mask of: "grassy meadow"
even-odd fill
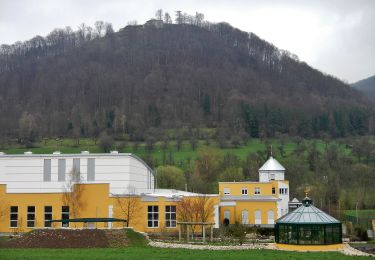
[[[178,151],[175,141],[170,141],[168,145],[167,149],[163,149],[163,143],[160,141],[156,142],[150,156],[161,162],[164,155],[172,154],[174,161],[183,161],[189,159],[194,159],[197,155],[197,149],[208,146],[214,148],[218,148],[218,152],[222,154],[231,153],[235,155],[240,159],[244,159],[250,153],[254,153],[260,150],[265,150],[266,148],[264,142],[259,139],[252,139],[245,144],[237,147],[219,148],[218,144],[213,140],[209,140],[209,144],[204,140],[198,140],[197,147],[193,150],[189,141],[183,141],[180,149]],[[33,148],[26,148],[23,146],[14,143],[6,147],[3,151],[8,154],[21,154],[27,151],[31,151],[36,154],[49,154],[55,151],[60,151],[63,153],[79,153],[82,151],[88,151],[92,153],[99,153],[103,151],[95,140],[90,138],[81,138],[78,144],[74,139],[65,138],[67,139],[48,139],[35,143]],[[115,141],[113,149],[118,150],[121,152],[132,153],[144,158],[147,153],[145,143],[139,143],[136,146],[134,142],[127,142]],[[281,161],[288,158],[297,145],[292,139],[284,141],[285,158],[282,158]],[[318,150],[323,151],[327,145],[323,140],[318,139],[314,140],[304,140],[308,143],[311,143],[315,142]],[[274,139],[270,139],[268,144],[272,145],[274,154],[278,156],[279,152],[280,140]],[[339,147],[342,152],[348,153],[351,151],[342,144],[339,144]]]

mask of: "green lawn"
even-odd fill
[[[220,251],[198,250],[174,249],[166,249],[146,247],[139,247],[133,246],[131,247],[116,249],[105,248],[101,249],[97,248],[93,249],[0,249],[0,259],[80,259],[175,259],[226,259],[285,259],[350,259],[355,257],[349,257],[337,252],[328,252],[324,253],[316,252],[292,252],[268,250],[246,250]]]
[[[131,230],[125,230],[126,234],[130,241],[130,246],[122,248],[101,248],[79,249],[0,249],[0,259],[78,259],[172,259],[176,260],[181,259],[226,259],[290,259],[350,259],[355,257],[349,257],[337,252],[294,252],[270,250],[224,250],[220,251],[198,250],[176,249],[166,249],[149,247],[146,240],[142,235]]]

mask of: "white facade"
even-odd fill
[[[152,192],[154,188],[154,176],[153,172],[141,159],[134,155],[130,154],[115,153],[105,154],[90,154],[86,152],[79,154],[38,154],[10,155],[0,154],[0,183],[7,185],[6,193],[56,193],[69,191],[72,183],[108,183],[110,188],[110,193],[114,195],[132,192],[138,194]],[[71,180],[74,165],[79,173],[79,179],[72,181]]]
[[[278,215],[277,217],[279,218],[283,216],[288,213],[288,211],[289,205],[288,207],[289,199],[289,184],[285,183],[286,182],[279,181],[278,184],[279,190],[277,191],[279,194],[279,198],[282,199],[277,202]]]

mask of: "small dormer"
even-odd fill
[[[270,157],[263,165],[259,170],[259,181],[262,182],[268,182],[274,180],[284,180],[284,178],[285,168],[275,159],[271,156]]]

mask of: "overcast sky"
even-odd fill
[[[174,15],[174,11],[179,10],[193,14],[197,11],[204,13],[206,20],[213,22],[225,21],[242,30],[254,33],[277,46],[298,55],[301,60],[324,72],[335,76],[351,83],[375,74],[375,0],[265,0],[261,1],[245,0],[196,0],[190,1],[176,0],[152,1],[138,0],[134,1],[118,0],[23,0],[0,0],[0,44],[9,44],[19,40],[23,41],[31,38],[36,35],[46,35],[55,28],[70,26],[75,29],[83,22],[92,26],[96,20],[103,20],[112,23],[115,30],[125,26],[128,21],[136,20],[141,24],[150,18],[154,16],[156,10],[160,8]]]

